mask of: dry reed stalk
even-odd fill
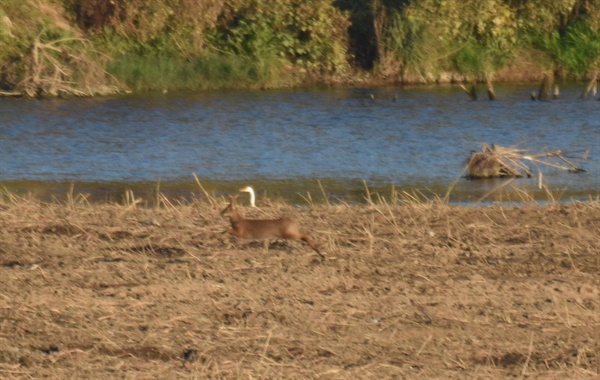
[[[500,190],[508,185],[514,181],[514,178],[511,178],[497,186],[493,189],[489,191],[476,200],[475,203],[476,204],[480,203],[496,192]]]
[[[324,200],[327,206],[330,207],[331,205],[329,199],[329,198],[326,193],[324,189],[320,180],[317,180],[318,184],[322,194]]]
[[[176,212],[177,214],[181,215],[181,213],[178,208],[171,203],[171,202],[164,194],[160,193],[158,197],[161,203],[162,203],[168,206],[172,210]]]
[[[467,171],[468,165],[463,169],[463,171],[450,185],[447,190],[444,196],[444,197],[441,198],[441,202],[445,204],[448,204],[450,196],[451,193],[454,188],[461,178],[463,173]]]
[[[385,213],[381,211],[379,207],[375,207],[375,211],[376,211],[390,224],[394,227],[399,236],[404,236],[404,231],[403,233],[399,225],[393,212],[392,208],[385,200],[383,197],[380,203],[380,204],[386,207],[386,211],[389,213],[389,217],[384,214]]]
[[[158,180],[156,185],[155,192],[155,207],[160,208],[161,204],[161,200],[160,185],[160,180]]]
[[[402,204],[406,204],[413,205],[422,203],[420,199],[414,194],[409,194],[408,192],[404,191],[402,193],[401,202]]]
[[[394,184],[391,185],[390,198],[390,203],[395,206],[398,204],[398,194],[397,192]]]
[[[534,334],[532,333],[531,332],[529,346],[528,350],[528,354],[524,364],[523,365],[521,372],[521,378],[523,378],[526,374],[533,350],[533,340]]]
[[[205,196],[206,198],[212,206],[216,206],[218,203],[215,198],[210,195],[205,189],[202,185],[200,181],[195,173],[192,173],[194,177],[195,181]]]
[[[140,198],[136,198],[132,190],[126,189],[123,198],[123,202],[126,209],[131,209],[136,208],[138,204],[142,203],[144,201]]]
[[[15,194],[11,192],[4,186],[3,185],[2,197],[2,201],[4,204],[4,200],[5,196],[7,198],[9,203],[14,204],[21,203],[25,201],[25,199],[21,197],[19,197]]]
[[[306,197],[300,194],[297,194],[312,208],[314,208],[315,205],[312,199],[310,192],[307,192],[307,193]]]
[[[375,238],[373,232],[373,228],[374,220],[372,219],[370,224],[367,226],[363,226],[362,230],[367,238],[365,239],[368,243],[368,252],[367,250],[368,255],[372,255],[373,253],[373,248],[375,244],[374,242]]]
[[[365,188],[365,200],[366,200],[368,205],[372,206],[373,204],[370,191],[366,181],[364,180],[362,181]]]
[[[537,204],[535,197],[530,193],[528,193],[525,189],[521,189],[515,186],[512,186],[512,190],[520,197],[520,203],[527,205],[528,204]]]

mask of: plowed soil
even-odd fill
[[[455,207],[436,203],[418,204],[296,207],[270,203],[256,209],[242,208],[246,215],[261,219],[283,214],[294,218],[310,232],[327,256],[323,261],[303,242],[275,240],[265,242],[243,241],[227,235],[228,220],[218,215],[226,203],[197,202],[150,208],[109,204],[49,204],[28,200],[0,203],[0,378],[108,379],[113,378],[142,379],[228,378],[237,379],[385,379],[458,379],[513,378],[542,379],[599,379],[600,371],[600,205],[596,202],[564,205],[492,207]]]

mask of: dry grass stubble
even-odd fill
[[[35,201],[21,200],[0,204],[0,378],[312,378],[488,378],[509,377],[538,378],[598,378],[600,369],[600,237],[600,206],[595,202],[567,205],[510,207],[462,208],[433,203],[390,205],[383,202],[366,206],[315,206],[297,209],[280,203],[246,212],[250,217],[292,216],[313,235],[328,257],[323,263],[309,247],[298,241],[276,241],[265,247],[261,242],[239,241],[223,233],[229,222],[217,215],[225,204],[198,202],[152,209],[110,204],[47,204]]]

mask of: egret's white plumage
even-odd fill
[[[256,197],[255,199],[255,194],[254,190],[251,186],[247,186],[239,190],[241,192],[248,192],[250,195],[250,206],[252,207],[256,207],[255,203]]]

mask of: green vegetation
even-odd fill
[[[107,68],[112,74],[124,80],[139,90],[187,90],[221,88],[244,88],[267,87],[277,83],[280,69],[276,64],[267,60],[263,62],[254,60],[247,56],[210,54],[199,58],[187,59],[166,53],[154,52],[146,55],[126,54],[114,60]]]
[[[381,63],[402,66],[404,78],[429,76],[433,79],[442,72],[453,72],[468,76],[483,77],[504,66],[511,58],[516,40],[513,15],[507,5],[495,0],[479,0],[475,1],[449,0],[445,1],[426,0],[410,3],[398,9],[384,9],[379,11],[392,17],[383,17],[382,25],[384,42],[379,54]]]
[[[431,82],[449,80],[489,80],[497,71],[523,63],[539,67],[539,72],[552,69],[558,77],[587,79],[600,69],[600,1],[582,0],[301,0],[234,0],[228,1],[154,0],[4,0],[0,4],[0,91],[22,93],[32,96],[57,95],[88,95],[108,93],[128,88],[136,90],[159,90],[225,88],[260,88],[294,86],[310,83],[348,82],[369,79],[404,82]]]
[[[565,71],[577,78],[584,78],[591,68],[599,69],[600,65],[600,32],[597,30],[593,30],[585,23],[578,22],[568,26],[562,34],[557,31],[543,35],[535,35],[533,39],[534,43],[532,45],[545,52],[552,63],[561,70]]]

